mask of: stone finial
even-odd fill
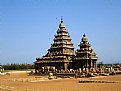
[[[86,37],[85,32],[83,36],[84,37]]]

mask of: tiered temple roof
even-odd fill
[[[85,34],[84,34],[82,39],[79,45],[79,47],[81,48],[77,49],[76,56],[75,55],[74,60],[77,64],[77,68],[83,68],[81,69],[85,68],[92,69],[90,68],[95,68],[96,70],[96,62],[98,58],[96,55],[96,54],[91,47],[90,43],[89,43],[87,38]]]
[[[54,40],[53,38],[54,41],[51,45],[50,49],[48,49],[48,53],[44,56],[41,58],[37,58],[37,59],[36,63],[51,62],[62,62],[66,61],[70,62],[72,60],[70,60],[73,55],[74,57],[75,52],[74,54],[74,44],[70,41],[73,39],[71,39],[69,34],[68,31],[69,30],[66,30],[63,20],[61,18],[61,24],[60,22],[59,27],[57,31],[57,35],[56,33]]]
[[[91,47],[90,43],[89,43],[87,38],[85,34],[84,34],[82,39],[79,45],[80,49],[77,49],[76,55],[75,59],[97,59],[96,53],[94,52],[92,48],[89,47]]]

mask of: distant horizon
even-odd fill
[[[91,45],[91,47],[96,53],[99,59],[98,62],[103,60],[103,63],[121,63],[121,35],[120,37],[121,31],[121,0],[87,0],[86,1],[82,0],[69,1],[65,0],[51,0],[51,2],[48,0],[0,0],[0,64],[15,63],[32,63],[36,61],[36,58],[41,57],[46,54],[48,49],[50,48],[50,44],[52,43],[60,22],[61,16],[63,16],[64,23],[66,27],[67,31],[68,30],[76,51],[79,47],[78,46],[84,33],[85,33]]]

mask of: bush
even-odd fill
[[[5,64],[7,65],[2,65],[2,67],[6,70],[17,70],[30,69],[34,69],[34,64]]]

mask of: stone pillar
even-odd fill
[[[80,67],[79,69],[79,73],[83,72],[82,71]]]
[[[91,59],[91,68],[93,68],[93,63]]]
[[[88,68],[88,59],[86,62],[86,68]]]
[[[67,63],[64,63],[64,68],[66,72],[67,69],[67,65],[68,67]]]
[[[48,65],[47,70],[49,72],[50,67]]]
[[[53,67],[53,72],[55,72],[55,67]]]
[[[45,70],[44,66],[43,68],[42,66],[42,72],[46,71]]]
[[[93,67],[94,68],[95,67],[94,64],[94,60],[92,61]]]
[[[96,61],[94,61],[94,67],[96,70]]]
[[[35,68],[35,74],[37,74],[37,70]]]
[[[95,68],[97,71],[97,64],[95,60]]]
[[[86,62],[83,61],[84,65],[85,70],[86,68]]]

